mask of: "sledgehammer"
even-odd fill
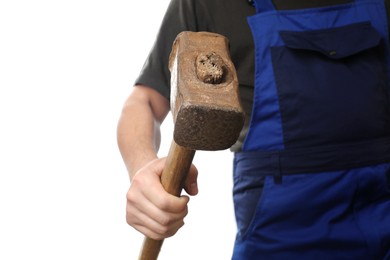
[[[167,192],[176,196],[180,195],[196,150],[222,150],[230,148],[236,141],[244,123],[244,113],[240,103],[238,89],[238,82],[234,66],[230,59],[228,39],[218,34],[203,32],[182,32],[176,38],[170,55],[169,66],[171,74],[171,111],[173,116],[174,128],[173,139],[161,178],[161,183]],[[157,258],[164,240],[154,240],[146,237],[139,258],[141,260],[153,260]]]

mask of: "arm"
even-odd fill
[[[155,90],[145,86],[136,86],[126,101],[124,105],[118,126],[117,139],[118,137],[118,145],[131,180],[136,172],[144,165],[152,160],[157,158],[157,153],[160,143],[160,126],[169,111],[169,102]]]
[[[127,195],[126,220],[132,226],[146,236],[155,239],[162,239],[174,235],[177,231],[184,223],[183,219],[187,214],[187,204],[190,199],[186,196],[176,197],[167,193],[163,188],[160,181],[160,177],[165,163],[165,158],[157,159],[157,153],[160,142],[160,125],[169,111],[169,102],[155,90],[144,86],[136,86],[125,103],[118,125],[118,145],[129,174],[131,182]],[[196,180],[197,176],[197,169],[193,166],[190,170],[186,184],[186,191],[191,195],[195,195],[197,192]]]

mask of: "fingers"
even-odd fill
[[[187,193],[192,196],[197,195],[198,191],[198,187],[197,182],[198,172],[197,168],[193,165],[191,165],[187,178],[185,184],[184,188]]]
[[[158,240],[166,238],[171,236],[175,234],[184,224],[184,218],[188,212],[186,206],[184,211],[177,213],[168,213],[164,211],[159,209],[153,205],[149,205],[143,204],[144,207],[132,207],[127,213],[127,218],[128,222],[131,222],[133,227],[148,237]]]
[[[164,166],[163,160],[156,160],[156,161],[140,170],[133,178],[131,186],[127,194],[127,202],[126,219],[129,224],[148,237],[159,240],[174,235],[184,224],[184,218],[188,212],[187,204],[189,200],[187,196],[176,197],[167,193],[163,188],[160,181],[161,172]]]

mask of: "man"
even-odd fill
[[[152,239],[161,239],[174,235],[182,225],[187,212],[188,196],[177,198],[166,193],[161,186],[159,178],[164,166],[164,158],[157,158],[160,136],[159,128],[169,110],[169,81],[168,58],[173,40],[180,31],[209,31],[222,34],[230,40],[231,55],[240,81],[240,93],[247,116],[247,122],[238,141],[231,149],[235,152],[234,195],[238,231],[233,255],[233,259],[390,259],[390,141],[390,117],[388,95],[388,72],[384,64],[388,58],[388,30],[384,2],[380,1],[321,0],[307,1],[257,0],[254,7],[245,0],[218,1],[204,0],[173,0],[168,8],[155,44],[131,94],[125,104],[118,128],[118,143],[131,180],[131,185],[127,195],[127,223]],[[197,169],[192,165],[185,187],[188,194],[197,194]]]

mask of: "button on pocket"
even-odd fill
[[[363,23],[358,23],[335,28],[322,30],[302,31],[280,31],[279,33],[286,46],[291,49],[309,50],[324,54],[330,58],[337,59],[345,58],[353,55],[365,50],[378,46],[381,40],[381,35],[372,27],[370,22],[361,22]]]

